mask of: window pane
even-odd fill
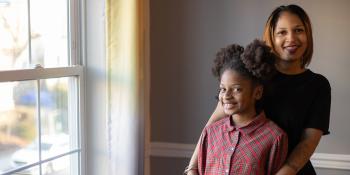
[[[43,175],[77,175],[78,173],[78,155],[76,152],[75,154],[69,155],[62,157],[59,158],[43,164],[42,167],[42,169]]]
[[[67,0],[30,0],[30,20],[28,13],[28,7],[27,0],[0,0],[0,36],[1,40],[0,47],[0,70],[28,68],[33,68],[35,64],[40,64],[44,67],[49,67],[68,66],[69,62],[68,29],[68,17]]]
[[[35,140],[37,132],[36,104],[37,98],[36,81],[22,81],[20,82],[0,83],[0,155],[0,172],[9,170],[34,162],[38,161],[38,148],[34,146],[39,144]]]
[[[67,11],[67,0],[32,0],[30,5],[31,9],[31,24],[32,46],[32,64],[40,64],[45,67],[68,66],[68,45],[67,26],[68,22]]]
[[[2,0],[0,6],[0,36],[1,40],[0,45],[0,70],[17,68],[21,68],[28,67],[29,60],[28,43],[28,21],[27,0]]]
[[[77,148],[78,139],[77,132],[78,134],[77,121],[77,111],[76,113],[77,105],[76,78],[72,77],[67,77],[63,78],[58,78],[41,80],[40,83],[41,88],[40,93],[41,121],[42,143],[42,158],[44,159],[52,157],[69,151]]]
[[[14,173],[14,175],[40,175],[40,173],[39,164],[38,166],[32,167],[28,169],[26,169],[17,173]]]

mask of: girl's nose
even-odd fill
[[[224,98],[227,99],[232,98],[232,91],[231,90],[227,90],[223,95]]]

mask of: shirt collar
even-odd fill
[[[255,119],[248,124],[244,126],[238,127],[234,126],[231,121],[231,117],[227,117],[225,122],[224,131],[226,132],[235,131],[233,130],[238,130],[244,134],[249,134],[258,128],[263,124],[264,124],[266,120],[267,120],[264,112],[262,110],[256,117]]]

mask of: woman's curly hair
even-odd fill
[[[227,69],[231,69],[248,78],[257,83],[262,83],[271,78],[276,71],[274,65],[276,57],[271,51],[271,48],[269,47],[262,41],[256,39],[248,45],[247,45],[245,49],[241,46],[236,44],[232,44],[222,49],[217,53],[214,61],[214,65],[212,69],[213,75],[220,80],[222,73]]]

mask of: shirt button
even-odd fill
[[[228,173],[229,171],[229,169],[226,169],[225,172]]]
[[[234,151],[234,147],[231,147],[231,151]]]

